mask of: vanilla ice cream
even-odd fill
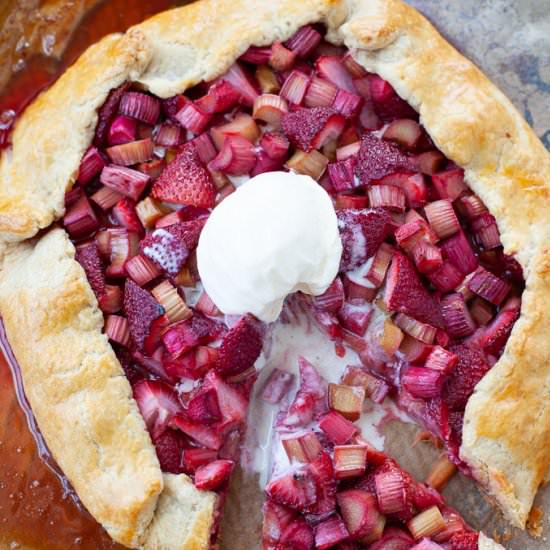
[[[335,212],[331,199],[324,189],[309,176],[283,172],[269,172],[253,177],[225,199],[213,210],[201,234],[197,251],[198,267],[202,283],[207,293],[219,309],[226,314],[241,314],[249,312],[266,322],[274,321],[280,314],[285,297],[298,290],[311,295],[321,295],[332,282],[338,271],[342,249]]]

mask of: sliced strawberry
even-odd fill
[[[112,212],[113,216],[120,225],[128,229],[128,231],[139,233],[143,233],[143,227],[140,221],[135,208],[135,202],[131,199],[127,197],[122,199],[113,207]]]
[[[140,287],[130,279],[127,279],[125,284],[124,293],[124,311],[128,319],[130,333],[135,344],[139,349],[143,349],[146,339],[150,333],[152,323],[164,314],[164,309],[158,303],[154,297],[146,290]]]
[[[285,134],[295,146],[304,151],[308,152],[314,149],[319,149],[327,142],[337,138],[343,130],[345,125],[345,117],[330,107],[314,107],[312,108],[304,108],[285,114],[282,119],[282,128]]]
[[[75,258],[80,264],[84,270],[89,283],[98,299],[105,295],[106,289],[105,277],[102,263],[96,242],[91,242],[84,245],[78,246],[76,250]]]
[[[410,260],[403,253],[395,252],[387,276],[384,300],[389,310],[404,313],[420,321],[439,328],[445,327],[439,304],[435,297],[425,288]]]
[[[339,230],[343,246],[343,250],[340,267],[340,271],[348,271],[360,266],[370,257],[374,255],[384,240],[391,232],[391,218],[387,211],[381,208],[372,209],[342,209],[337,212]]]
[[[223,331],[223,325],[213,320],[207,318],[195,311],[191,318],[171,325],[167,331],[162,336],[163,343],[172,357],[177,358],[199,345],[207,344],[217,339]]]
[[[156,380],[143,380],[136,383],[133,388],[134,397],[137,403],[149,431],[154,439],[158,438],[166,429],[173,417],[183,411],[181,403],[172,388],[163,382]]]
[[[152,197],[162,201],[207,208],[213,207],[215,203],[216,188],[207,169],[203,165],[193,144],[189,143],[182,147],[180,151],[170,163],[165,168],[153,185],[151,193]]]
[[[463,410],[476,385],[490,369],[490,365],[487,362],[484,353],[479,349],[462,344],[450,346],[449,350],[457,355],[459,359],[457,365],[446,381],[443,392],[444,398],[450,409],[459,410]]]
[[[153,441],[162,471],[175,474],[178,474],[182,472],[181,463],[183,447],[183,443],[182,436],[174,430],[166,430]]]
[[[144,352],[150,357],[161,344],[162,340],[162,335],[165,329],[169,326],[170,322],[169,318],[165,314],[151,322],[148,334],[144,341],[143,348]]]
[[[362,136],[360,149],[357,155],[357,162],[355,166],[355,174],[362,185],[367,185],[373,180],[378,180],[389,174],[403,170],[413,172],[415,171],[413,160],[401,151],[399,147],[393,143],[376,137],[372,134],[366,134]]]
[[[451,436],[451,429],[449,423],[449,411],[446,402],[442,399],[438,397],[427,401],[423,399],[414,398],[409,392],[402,388],[398,396],[398,405],[402,408],[412,417],[425,427],[430,432],[443,441],[448,442]]]
[[[226,383],[222,378],[213,371],[210,371],[205,378],[205,388],[213,388],[216,394],[217,400],[222,418],[222,423],[220,427],[226,430],[229,428],[242,423],[246,418],[248,402],[247,400],[235,385]]]
[[[507,341],[516,320],[518,319],[520,311],[520,300],[512,297],[490,324],[482,329],[480,344],[484,351],[488,354],[499,356],[503,349]]]
[[[225,375],[231,375],[240,373],[252,367],[259,356],[263,347],[262,337],[258,327],[257,323],[252,316],[248,315],[241,318],[236,325],[229,330],[224,337],[219,349],[217,369]]]
[[[293,401],[284,415],[279,419],[279,423],[287,427],[298,427],[307,425],[314,417],[318,417],[324,413],[327,409],[326,400],[326,383],[315,368],[305,358],[299,357],[300,381],[300,387]]]
[[[216,490],[223,486],[227,482],[234,467],[234,462],[229,460],[217,460],[208,464],[201,466],[196,470],[194,478],[195,485],[198,489],[207,490]]]
[[[199,424],[188,419],[184,415],[180,414],[172,418],[170,422],[171,427],[179,429],[186,435],[191,438],[202,446],[212,450],[218,451],[223,446],[223,438],[221,433],[211,427]]]
[[[282,476],[271,480],[267,485],[265,490],[267,494],[274,502],[288,506],[293,509],[304,512],[314,506],[317,500],[317,485],[313,476],[307,468],[302,467]]]
[[[189,449],[185,449],[182,454],[182,469],[187,473],[194,473],[198,467],[205,465],[217,459],[218,454],[215,450],[200,448],[193,448]]]
[[[193,421],[202,424],[210,424],[221,419],[221,414],[216,391],[212,388],[201,388],[189,401],[187,404],[187,416]]]
[[[142,240],[140,244],[140,253],[149,258],[170,275],[177,275],[198,243],[200,234],[205,223],[205,217],[182,222],[156,229]]]
[[[202,378],[206,374],[206,370],[203,371],[197,368],[196,355],[195,350],[192,350],[175,359],[168,354],[165,354],[162,360],[163,366],[168,375],[173,379],[189,378],[194,380]]]
[[[332,460],[327,452],[323,452],[313,461],[308,465],[309,471],[315,480],[317,489],[317,501],[315,506],[311,511],[318,515],[330,513],[336,509],[336,484]]]
[[[241,97],[240,93],[235,88],[235,87],[225,80],[219,80],[211,85],[208,90],[208,93],[196,101],[197,106],[205,112],[208,113],[217,113],[226,111],[234,107],[239,101]]]

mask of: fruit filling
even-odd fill
[[[333,548],[383,550],[477,550],[479,533],[472,530],[456,512],[446,505],[438,490],[455,470],[446,457],[437,465],[429,479],[429,485],[417,482],[392,459],[369,444],[362,436],[359,429],[353,422],[360,417],[366,388],[361,385],[327,384],[310,362],[299,358],[300,386],[293,399],[280,413],[276,422],[274,447],[282,447],[283,453],[275,451],[274,473],[266,488],[262,542],[264,550],[287,549],[326,549]],[[265,399],[284,391],[280,373],[274,375],[266,387]],[[348,379],[362,374],[351,366],[343,377]]]
[[[519,313],[523,279],[520,264],[504,253],[495,219],[465,181],[463,170],[444,157],[420,124],[418,115],[381,77],[367,72],[346,49],[325,42],[322,27],[304,26],[288,40],[268,47],[252,47],[222,76],[164,100],[125,83],[112,91],[100,109],[93,142],[82,159],[76,184],[66,193],[64,225],[77,248],[76,258],[83,267],[105,317],[105,331],[130,382],[164,471],[189,474],[198,488],[223,492],[239,452],[265,326],[250,314],[225,317],[201,287],[195,248],[210,212],[248,178],[270,171],[290,171],[312,177],[333,198],[343,249],[338,276],[322,296],[295,295],[340,354],[350,347],[357,355],[357,364],[343,373],[341,383],[319,391],[303,386],[283,421],[287,429],[318,422],[319,430],[284,440],[285,450],[299,465],[288,479],[268,486],[266,517],[268,548],[350,548],[389,539],[394,548],[428,548],[470,548],[446,542],[456,536],[474,537],[437,494],[416,484],[389,459],[363,443],[353,425],[366,398],[380,403],[387,395],[445,444],[450,460],[467,472],[459,457],[464,409],[473,389],[500,356]],[[267,397],[277,404],[293,382],[278,370]],[[293,502],[277,497],[288,490]],[[377,542],[371,548],[387,548],[390,543]]]

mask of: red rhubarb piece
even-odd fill
[[[338,514],[334,514],[334,515],[318,524],[315,529],[315,545],[318,550],[326,550],[335,546],[347,540],[349,536],[345,523]]]

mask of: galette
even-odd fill
[[[0,313],[37,423],[50,451],[86,508],[117,542],[131,548],[186,550],[216,548],[221,512],[232,472],[239,463],[251,403],[261,402],[273,412],[261,539],[248,544],[266,549],[469,550],[501,546],[469,526],[437,491],[454,467],[476,480],[514,526],[524,527],[538,487],[546,480],[550,462],[549,269],[548,237],[550,162],[547,151],[511,104],[474,65],[455,51],[419,13],[399,0],[202,0],[158,15],[120,35],[110,35],[92,47],[22,114],[0,158]],[[391,401],[443,445],[447,455],[430,484],[419,483],[360,431],[365,406]],[[295,365],[273,359],[273,346],[286,346],[279,333],[291,334],[299,319],[329,342],[334,366],[323,372],[305,352]]]

